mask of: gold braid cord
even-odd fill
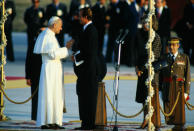
[[[139,112],[133,115],[129,116],[122,114],[118,111],[116,109],[112,103],[110,98],[106,92],[105,93],[105,94],[111,106],[116,113],[122,117],[128,118],[132,118],[136,117],[141,114],[142,110],[143,111],[145,107],[145,104],[143,107]]]
[[[160,104],[160,109],[164,115],[164,116],[168,117],[171,116],[174,111],[174,110],[177,105],[179,99],[180,93],[179,91],[174,105],[171,111],[169,112],[171,113],[165,113]]]
[[[35,88],[37,89],[33,92],[32,96],[31,96],[27,99],[26,100],[21,102],[17,102],[9,98],[5,92],[0,85],[0,88],[7,100],[15,104],[24,104],[31,100],[37,92],[38,90],[38,88]]]

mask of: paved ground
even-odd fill
[[[25,59],[27,46],[26,41],[26,35],[23,33],[13,33],[14,53],[15,51],[16,61],[14,62],[7,62],[5,69],[6,74],[7,78],[7,85],[6,92],[8,96],[12,99],[16,101],[23,101],[30,96],[30,89],[25,83],[24,74],[25,68]],[[136,85],[137,83],[135,74],[134,67],[129,68],[125,66],[121,66],[120,71],[119,92],[118,104],[119,102],[118,111],[126,115],[132,115],[138,112],[141,108],[141,104],[136,103],[135,100]],[[35,126],[35,122],[30,120],[31,106],[31,101],[25,104],[18,105],[10,102],[4,98],[5,104],[4,114],[12,120],[0,122],[0,130],[41,130]],[[69,60],[64,63],[65,77],[65,87],[66,103],[67,113],[64,113],[63,119],[64,125],[66,129],[71,130],[75,127],[79,127],[80,123],[78,122],[79,118],[78,111],[77,97],[75,91],[75,82],[76,78],[73,72],[72,64]],[[129,119],[118,116],[118,124],[119,130],[141,130],[137,129],[140,125],[143,115],[141,114],[134,118]],[[106,85],[106,91],[109,95],[113,102],[114,90],[114,80],[113,80],[115,72],[113,64],[108,64],[108,73],[104,81]],[[107,100],[106,104],[107,112],[107,120],[113,123],[108,123],[107,130],[113,129],[115,118],[112,109],[110,105]],[[189,130],[194,127],[194,111],[190,111],[186,108],[186,126]],[[191,93],[189,102],[194,105],[194,81],[191,84]],[[167,126],[164,122],[164,118],[161,112],[162,130],[170,130],[173,126]],[[194,78],[194,67],[191,67],[192,78]]]

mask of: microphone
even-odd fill
[[[124,42],[123,41],[129,32],[128,28],[127,30],[126,28],[124,35],[121,37],[120,42]]]
[[[117,36],[116,41],[118,44],[121,38],[122,33],[123,35],[123,29],[120,29],[118,37]]]

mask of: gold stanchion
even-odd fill
[[[97,101],[96,116],[95,125],[96,123],[97,128],[104,128],[107,124],[107,120],[106,105],[105,90],[105,83],[103,82],[99,82],[98,85],[98,92]]]

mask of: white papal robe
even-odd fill
[[[62,125],[63,114],[64,96],[63,88],[64,88],[63,84],[64,84],[63,80],[63,76],[61,59],[67,57],[68,55],[68,51],[66,47],[60,48],[54,32],[48,28],[47,28],[39,35],[36,41],[34,49],[34,53],[43,55],[42,56],[42,64],[40,77],[39,86],[38,102],[37,119],[37,123],[36,121],[37,126],[39,126],[49,124],[55,124]]]

